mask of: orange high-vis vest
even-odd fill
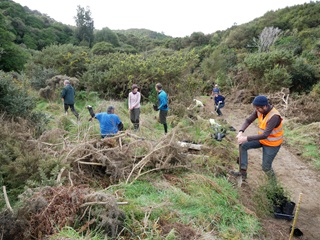
[[[271,118],[271,117],[275,115],[279,115],[281,119],[281,121],[278,127],[274,128],[270,134],[267,138],[268,139],[259,140],[261,144],[265,145],[266,146],[280,146],[283,141],[283,133],[282,119],[279,112],[275,108],[271,108],[273,109],[263,118],[263,114],[257,111],[258,117],[259,127],[258,134],[263,134],[266,128],[268,122]]]

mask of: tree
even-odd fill
[[[93,32],[94,30],[94,22],[91,16],[91,12],[88,6],[86,9],[78,5],[77,10],[77,16],[75,17],[76,23],[77,28],[75,32],[75,35],[78,40],[80,44],[80,45],[92,47],[94,36]]]
[[[23,69],[23,67],[29,56],[26,50],[19,46],[14,44],[15,35],[12,33],[6,30],[6,25],[2,24],[4,21],[4,17],[0,12],[0,66],[0,70],[2,70],[7,72],[12,71],[19,71]]]
[[[96,32],[95,35],[95,43],[104,42],[108,42],[112,44],[113,46],[118,47],[120,46],[119,39],[118,35],[114,32],[108,28],[106,27],[101,30]]]
[[[260,52],[269,52],[270,48],[275,42],[277,40],[281,33],[281,31],[279,28],[269,27],[265,27],[259,36],[259,39],[257,40],[258,50]]]

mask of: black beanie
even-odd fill
[[[254,106],[264,106],[268,105],[268,100],[266,96],[259,95],[261,96],[256,96],[252,103]]]

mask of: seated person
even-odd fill
[[[91,122],[92,118],[96,118],[99,122],[100,123],[100,127],[101,137],[103,138],[112,136],[118,132],[123,130],[123,125],[120,119],[114,112],[115,108],[112,106],[107,107],[107,112],[103,112],[96,114],[94,112],[92,106],[88,105],[87,108],[88,109],[91,116],[90,120]]]

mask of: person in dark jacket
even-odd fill
[[[74,103],[75,103],[74,99],[75,95],[75,91],[73,87],[71,85],[69,80],[65,80],[64,83],[64,87],[61,93],[61,98],[64,103],[64,107],[65,113],[67,116],[69,107],[73,113],[77,118],[79,121],[79,115],[76,111],[74,107]]]
[[[168,111],[169,110],[168,103],[168,97],[166,93],[162,88],[162,84],[158,83],[157,83],[155,87],[156,90],[158,94],[158,106],[154,109],[157,111],[159,111],[159,119],[161,124],[163,124],[164,128],[165,134],[167,134],[167,124],[166,120]]]
[[[88,109],[91,116],[92,117],[88,120],[91,122],[92,118],[96,118],[99,122],[100,124],[100,128],[101,138],[110,137],[117,133],[123,130],[123,124],[118,116],[119,115],[116,115],[114,111],[116,109],[112,106],[107,107],[107,112],[103,112],[95,114],[93,110],[92,106],[88,105],[87,108]]]
[[[214,98],[215,106],[215,110],[218,115],[219,116],[223,115],[220,109],[224,107],[225,103],[225,97],[221,95],[220,95],[218,91],[217,91],[215,92],[214,93]]]

